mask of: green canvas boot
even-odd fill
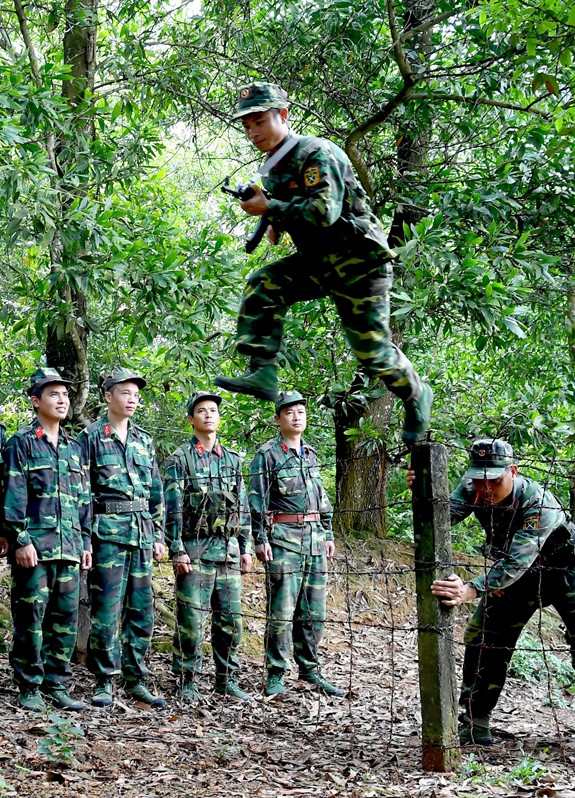
[[[136,700],[155,708],[163,708],[165,703],[164,699],[160,696],[154,696],[142,681],[136,681],[134,682],[125,682],[125,688],[126,692],[132,699]]]
[[[57,685],[43,685],[41,689],[44,694],[56,708],[71,711],[83,711],[87,706],[81,701],[73,699],[68,693],[65,685],[59,684]]]
[[[433,402],[433,392],[430,386],[426,383],[422,383],[422,391],[420,396],[416,399],[411,398],[404,400],[405,417],[402,435],[402,440],[408,444],[413,444],[424,435],[428,428],[430,423],[432,402]]]
[[[488,717],[475,717],[471,718],[466,714],[461,716],[458,730],[459,740],[461,745],[472,744],[486,746],[492,745],[494,741],[490,729]]]
[[[113,705],[113,689],[112,680],[108,678],[102,678],[97,680],[96,687],[91,700],[92,705],[99,707],[105,707]]]
[[[218,679],[217,677],[213,691],[217,694],[230,696],[246,702],[251,700],[251,696],[240,688],[236,680],[231,678],[227,678]]]
[[[193,678],[185,678],[179,692],[179,697],[182,702],[186,703],[195,704],[200,702],[201,698],[198,682]]]
[[[40,692],[39,687],[34,686],[32,687],[22,688],[17,699],[19,706],[24,709],[36,712],[41,712],[47,709],[46,705]]]
[[[336,687],[329,682],[317,672],[311,672],[313,673],[301,674],[299,675],[300,680],[319,687],[327,696],[344,697],[348,694],[344,689]]]
[[[284,673],[268,673],[265,689],[265,695],[268,696],[283,695],[287,694],[287,689],[284,684]]]
[[[214,384],[231,392],[247,394],[263,400],[276,401],[278,390],[277,365],[275,360],[266,360],[258,358],[252,358],[248,372],[241,376],[236,378],[221,376],[215,377]]]

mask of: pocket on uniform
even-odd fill
[[[52,461],[48,458],[44,456],[31,456],[28,461],[29,477],[29,482],[33,492],[42,493],[51,486],[54,479],[54,470]]]

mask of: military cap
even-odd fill
[[[496,479],[502,475],[506,469],[513,465],[513,447],[508,443],[500,439],[480,439],[473,442],[469,450],[470,458],[470,466],[464,477],[468,479],[485,480]]]
[[[145,379],[140,375],[127,368],[117,366],[110,374],[105,377],[103,386],[105,392],[109,391],[114,385],[125,382],[133,382],[140,388],[144,388],[147,384]]]
[[[208,391],[196,391],[190,398],[187,406],[187,410],[188,416],[192,416],[195,407],[198,402],[205,400],[212,400],[219,406],[222,401],[222,397],[216,394],[212,393]]]
[[[238,91],[238,110],[232,118],[237,119],[249,114],[267,111],[271,109],[276,109],[287,108],[289,104],[287,94],[281,87],[276,84],[263,82],[255,82],[248,85],[240,87]]]
[[[38,395],[45,386],[51,384],[61,384],[67,386],[72,384],[71,381],[62,378],[58,371],[55,369],[47,367],[38,367],[32,374],[30,377],[30,385],[27,391],[28,396]]]
[[[279,411],[283,408],[296,404],[300,404],[307,405],[307,400],[298,391],[292,390],[279,393],[275,405],[276,415],[279,415]]]

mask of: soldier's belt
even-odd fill
[[[149,510],[149,501],[146,499],[137,499],[130,501],[123,500],[115,501],[107,501],[94,504],[94,514],[127,514],[145,511]]]
[[[320,518],[320,513],[311,513],[305,514],[301,513],[293,514],[271,513],[273,523],[294,524],[302,525],[307,522],[319,522]]]

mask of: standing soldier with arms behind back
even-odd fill
[[[329,696],[345,697],[345,691],[331,684],[320,673],[317,650],[322,638],[326,619],[327,561],[332,559],[335,551],[332,528],[332,507],[322,485],[316,452],[301,438],[306,428],[306,401],[298,391],[286,391],[277,396],[275,419],[280,431],[280,437],[273,438],[261,447],[253,459],[250,470],[249,498],[256,557],[266,565],[267,619],[265,638],[267,676],[265,694],[269,696],[287,693],[284,681],[288,669],[292,639],[294,658],[299,668],[299,678],[318,687]]]
[[[154,618],[152,580],[153,560],[161,560],[164,554],[163,533],[163,492],[152,437],[131,421],[139,403],[140,391],[147,384],[143,377],[119,366],[104,381],[104,397],[109,409],[105,415],[82,431],[79,438],[88,463],[93,497],[93,570],[91,574],[91,625],[87,665],[96,678],[96,687],[91,704],[102,707],[113,704],[112,677],[121,673],[126,691],[134,699],[155,707],[163,707],[164,699],[151,693],[144,681],[149,672],[144,661],[152,638]]]
[[[259,151],[269,156],[259,173],[271,198],[253,185],[255,195],[240,204],[245,213],[268,220],[268,239],[276,245],[284,232],[291,236],[297,252],[260,268],[250,275],[240,307],[237,328],[237,350],[251,358],[249,372],[238,378],[219,376],[214,382],[225,389],[275,401],[278,389],[277,358],[281,345],[287,310],[296,302],[330,296],[335,304],[347,337],[362,368],[368,376],[382,379],[388,389],[404,403],[405,415],[402,437],[406,443],[414,443],[429,426],[433,393],[429,385],[422,382],[408,359],[391,340],[389,294],[392,284],[392,253],[380,222],[370,209],[368,198],[359,183],[346,154],[333,142],[313,136],[297,137],[289,131],[287,94],[276,84],[257,82],[240,88],[238,110],[234,118],[242,121],[246,135]]]
[[[12,574],[11,599],[14,629],[10,660],[19,689],[18,703],[25,709],[40,711],[44,708],[43,692],[58,709],[83,710],[85,705],[68,695],[67,684],[71,677],[70,661],[75,648],[78,620],[80,569],[89,569],[91,565],[90,532],[90,496],[80,444],[60,427],[67,415],[70,403],[66,382],[55,369],[39,368],[32,374],[28,393],[38,418],[10,438],[5,449],[5,489],[4,504],[5,528],[11,548]]]
[[[241,602],[241,574],[251,571],[250,514],[243,480],[241,459],[236,453],[224,447],[216,438],[220,422],[220,396],[202,390],[193,395],[188,404],[188,421],[195,431],[193,437],[171,455],[166,464],[165,500],[166,504],[166,537],[176,576],[177,604],[177,624],[174,636],[173,671],[182,678],[181,696],[184,701],[197,702],[200,698],[198,679],[202,669],[202,652],[205,626],[210,607],[212,611],[212,647],[216,673],[215,692],[247,701],[251,697],[239,687],[237,680],[239,665],[237,653],[242,633]]]

